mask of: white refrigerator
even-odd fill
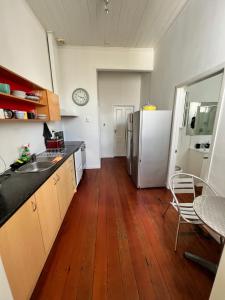
[[[161,187],[166,185],[167,174],[169,155],[171,125],[172,111],[163,111],[157,110],[155,111],[140,111],[133,113],[132,121],[131,156],[131,175],[134,182],[138,188]]]

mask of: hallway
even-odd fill
[[[183,251],[190,251],[217,262],[219,256],[220,248],[214,240],[205,238],[190,232],[190,226],[184,224],[183,231],[187,228],[187,233],[181,234],[180,242],[177,254],[173,252],[177,215],[171,208],[165,219],[160,216],[170,198],[170,193],[165,189],[155,189],[137,190],[126,172],[124,158],[102,159],[102,168],[98,170],[87,170],[85,175],[72,202],[43,271],[31,299],[55,300],[60,299],[68,300],[73,299],[101,299],[114,300],[127,299],[131,300],[136,299],[176,299],[208,299],[214,279],[212,275],[183,258]]]

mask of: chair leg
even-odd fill
[[[162,216],[163,218],[166,214],[168,210],[171,205],[171,203],[169,203],[167,207],[163,213],[162,212]]]
[[[177,226],[176,235],[175,242],[175,246],[174,250],[176,253],[177,247],[179,234],[180,224],[180,215],[179,217]]]

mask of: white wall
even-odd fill
[[[154,71],[151,80],[151,97],[156,99],[160,108],[172,108],[174,98],[175,86],[193,78],[225,62],[225,17],[224,19],[225,4],[225,0],[190,0],[163,38],[155,51]],[[224,137],[225,125],[225,108],[223,104],[221,108],[221,113],[218,124],[218,129],[216,137],[214,151],[212,155],[212,164],[209,176],[209,181],[221,195],[225,196],[225,187],[224,183],[225,177],[224,173],[225,159],[225,141]],[[225,272],[225,263],[222,259],[217,277],[219,278],[221,274]],[[212,299],[223,299],[220,297]],[[215,281],[215,288],[218,286]],[[224,289],[221,295],[224,295]]]
[[[53,32],[49,31],[47,32],[47,36],[49,51],[50,63],[52,79],[53,89],[54,93],[59,94],[60,92],[61,73],[61,72],[58,55],[58,46]]]
[[[0,64],[42,86],[51,90],[51,81],[46,36],[45,32],[36,18],[24,0],[15,0],[11,1],[5,0],[1,0],[0,18],[1,22],[0,31],[0,35],[2,38],[2,44],[0,48]],[[34,123],[20,123],[6,124],[0,123],[0,134],[1,140],[0,155],[5,159],[7,166],[18,156],[18,147],[25,143],[31,143],[31,148],[33,152],[38,152],[44,149],[44,145],[42,135],[42,124]]]
[[[100,168],[100,138],[99,127],[98,104],[97,81],[97,70],[145,71],[151,71],[153,68],[153,53],[152,49],[99,48],[95,47],[68,47],[59,47],[59,58],[61,70],[61,95],[62,107],[66,109],[75,111],[80,116],[77,118],[63,119],[66,140],[85,140],[87,147],[87,168]],[[76,106],[72,101],[72,91],[79,87],[86,88],[90,96],[89,103],[83,107]]]
[[[98,72],[98,98],[99,102],[100,124],[100,130],[101,152],[101,157],[114,157],[113,145],[114,147],[114,124],[113,105],[129,105],[134,106],[134,111],[139,110],[140,103],[141,81],[141,74],[136,72]]]
[[[225,2],[222,0],[197,0],[190,0],[184,9],[172,25],[155,50],[154,74],[152,74],[151,89],[151,96],[158,101],[158,105],[162,108],[172,107],[174,98],[174,90],[175,86],[188,80],[224,62],[225,60],[224,25],[225,25],[224,14]]]
[[[186,127],[181,127],[183,128],[179,128],[179,134],[177,151],[176,160],[176,165],[181,167],[184,172],[188,171],[187,170],[187,165],[189,152],[191,137],[186,135]]]
[[[150,89],[151,81],[150,83],[151,77],[151,73],[149,72],[147,73],[142,73],[141,76],[141,94],[140,107],[141,107],[146,104],[154,104],[154,101],[151,101],[150,96]]]
[[[219,74],[201,81],[187,87],[188,96],[188,100],[191,102],[218,102],[219,100],[221,87],[223,76],[223,72]]]

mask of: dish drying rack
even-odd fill
[[[39,154],[38,153],[38,157],[54,157],[58,155],[60,155],[64,156],[66,153],[65,149],[63,148],[54,148],[47,150]]]

